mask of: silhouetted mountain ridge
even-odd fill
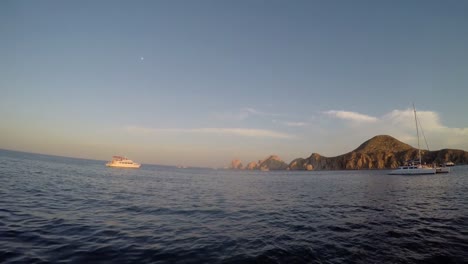
[[[288,167],[292,170],[334,170],[357,169],[386,169],[395,168],[404,164],[405,161],[418,158],[418,150],[415,148],[392,137],[387,135],[378,135],[366,141],[353,151],[334,157],[325,157],[313,152],[309,158],[299,158],[292,161]],[[444,149],[445,150],[431,151],[421,150],[422,161],[428,164],[435,163],[441,164],[448,161],[452,161],[458,164],[468,164],[468,152],[462,150]]]
[[[277,156],[272,155],[263,160],[256,162],[250,162],[244,169],[240,160],[234,160],[230,168],[256,170],[282,170],[286,169],[291,170],[345,170],[350,169],[354,170],[363,169],[391,169],[403,165],[405,161],[418,159],[418,149],[400,141],[389,135],[377,135],[363,143],[353,151],[334,157],[326,157],[314,152],[308,158],[299,158],[295,159],[288,165]],[[451,161],[458,165],[463,164],[468,164],[468,152],[462,150],[452,149],[444,149],[435,151],[421,150],[422,159],[423,163],[432,164],[432,163],[441,164]]]

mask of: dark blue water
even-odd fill
[[[0,151],[0,263],[36,263],[57,262],[68,263],[257,263],[466,263],[468,259],[468,166],[457,166],[451,174],[424,176],[386,176],[387,171],[259,172],[194,169],[181,169],[147,165],[138,170],[105,168],[104,162],[47,156],[6,151]]]

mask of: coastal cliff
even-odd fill
[[[326,157],[314,152],[308,158],[296,158],[288,165],[276,155],[272,155],[263,160],[256,162],[251,162],[244,168],[239,160],[232,160],[230,168],[234,169],[261,170],[348,170],[371,169],[391,169],[403,165],[405,161],[418,159],[418,149],[387,135],[378,135],[366,141],[353,151],[334,157]],[[421,150],[422,162],[429,164],[435,163],[440,164],[450,161],[459,165],[464,164],[468,164],[468,152],[462,150],[450,149],[444,149],[435,151]]]
[[[309,158],[299,158],[292,161],[289,166],[289,170],[344,170],[349,169],[353,170],[364,169],[385,169],[396,168],[408,160],[418,159],[418,150],[409,145],[402,142],[388,135],[380,135],[372,138],[362,144],[354,150],[345,154],[334,157],[325,157],[313,152]],[[422,161],[429,164],[434,163],[441,164],[448,161],[452,161],[458,164],[468,164],[468,152],[462,150],[446,149],[435,151],[429,151],[421,150]]]

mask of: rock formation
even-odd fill
[[[294,160],[289,164],[289,169],[292,170],[305,170],[308,164],[306,164],[306,162],[307,160],[302,158],[298,158]]]
[[[281,160],[278,156],[274,155],[272,155],[262,161],[259,162],[258,166],[260,169],[269,170],[284,170],[288,168],[288,164]]]
[[[259,169],[258,167],[258,163],[256,162],[251,162],[247,164],[245,168],[246,169],[250,170],[254,170]]]
[[[288,164],[281,160],[278,156],[274,155],[272,155],[262,160],[257,161],[259,162],[249,162],[245,169],[254,170],[284,170],[288,169]]]
[[[228,168],[233,169],[243,169],[243,166],[241,161],[237,159],[235,159],[231,161],[231,166]]]

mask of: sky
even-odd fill
[[[335,156],[352,150],[375,135],[386,134],[417,147],[417,140],[412,108],[414,102],[430,151],[445,148],[468,149],[468,1],[338,1],[228,1],[18,1],[0,0],[0,148],[39,153],[103,160],[109,160],[112,155],[125,155],[136,161],[149,164],[220,167],[227,166],[233,158],[239,159],[245,164],[275,154],[287,162],[299,157],[307,157],[314,152],[326,156]]]

